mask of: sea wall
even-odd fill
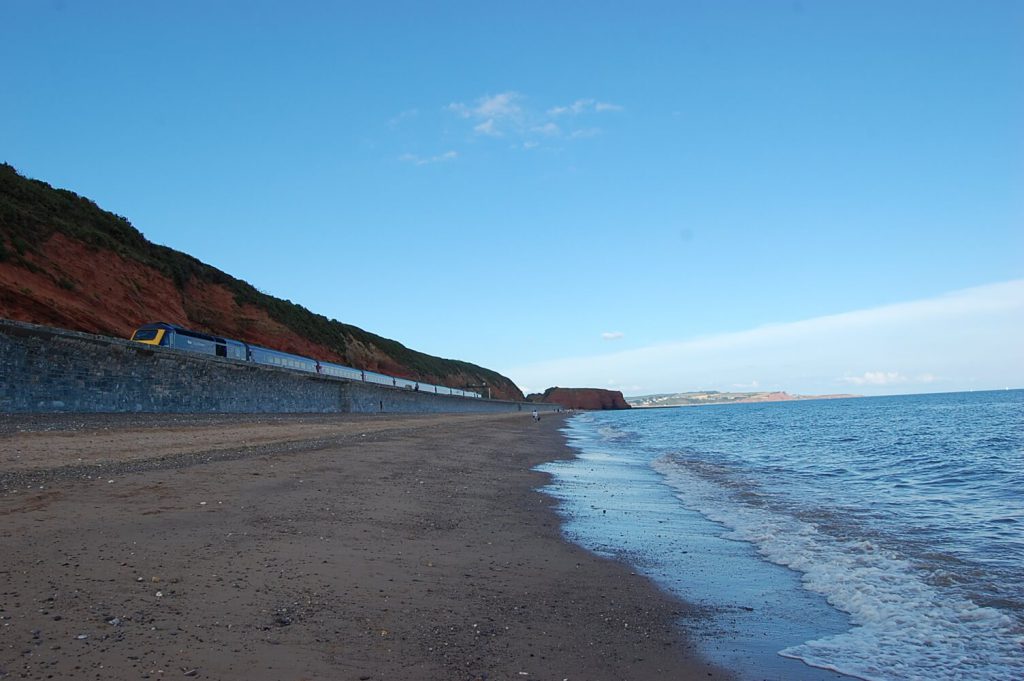
[[[123,340],[0,319],[0,413],[55,412],[283,413],[462,412],[501,412],[557,409],[557,406],[430,394],[202,355]]]

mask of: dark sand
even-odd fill
[[[213,679],[725,679],[728,675],[701,662],[674,622],[698,615],[622,565],[596,557],[564,541],[550,499],[536,491],[546,477],[530,469],[539,462],[572,455],[558,431],[562,418],[546,415],[538,425],[526,413],[497,416],[165,416],[0,417],[0,678],[42,679],[208,678]]]

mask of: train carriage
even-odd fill
[[[385,385],[394,386],[396,381],[393,377],[369,371],[364,371],[364,381],[374,383]]]
[[[360,381],[364,380],[362,371],[360,370],[345,366],[326,362],[320,362],[320,373],[324,375]]]
[[[249,345],[249,359],[256,363],[281,367],[314,373],[317,373],[317,362],[313,359],[256,346]]]
[[[477,398],[482,397],[477,393],[449,387],[416,382],[411,380],[326,362],[319,362],[314,359],[248,344],[243,342],[196,331],[165,322],[157,322],[142,325],[133,333],[131,340],[146,344],[232,359],[335,377],[437,394]]]
[[[394,385],[397,387],[410,390],[416,390],[418,385],[415,381],[410,380],[401,378],[394,378]]]

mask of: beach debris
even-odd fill
[[[114,617],[109,620],[108,621],[107,623],[113,626],[118,626],[121,624],[122,620],[118,617]]]
[[[183,675],[189,677],[193,677],[197,676],[198,668],[193,668],[181,667]]]
[[[80,634],[76,636],[77,641],[78,640],[84,640],[88,638],[88,634]]]
[[[164,594],[163,593],[162,591],[157,591],[154,595],[158,598],[162,598]]]

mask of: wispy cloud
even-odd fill
[[[573,140],[597,136],[603,132],[601,128],[591,125],[579,125],[584,119],[571,124],[569,119],[584,116],[590,117],[608,112],[622,111],[622,106],[593,99],[578,99],[567,105],[550,107],[545,110],[534,106],[526,96],[512,90],[495,94],[485,95],[469,102],[454,102],[447,105],[445,110],[469,122],[472,134],[481,137],[506,137],[521,140],[523,148],[534,148],[548,140],[556,139]],[[559,120],[563,121],[566,125],[559,124]]]
[[[568,105],[551,107],[547,110],[548,115],[555,117],[564,116],[576,116],[588,113],[597,113],[622,111],[624,108],[618,105],[606,102],[600,102],[591,98],[585,99],[578,99]]]
[[[561,134],[561,130],[559,126],[552,122],[548,122],[542,125],[534,126],[530,131],[535,132],[548,136],[557,136]]]
[[[894,371],[868,371],[856,376],[844,376],[841,380],[852,385],[861,386],[876,386],[910,384],[928,384],[936,381],[936,377],[929,373],[920,374],[914,377],[909,377]]]
[[[592,137],[602,134],[602,129],[595,127],[586,128],[573,130],[570,134],[571,139],[575,139]]]
[[[503,369],[512,379],[533,384],[582,385],[602,383],[610,376],[622,383],[638,383],[651,393],[746,384],[754,374],[765,388],[807,393],[844,392],[852,385],[865,393],[880,394],[920,389],[953,390],[1024,386],[1024,352],[1019,343],[1024,334],[1024,279],[957,291],[937,297],[750,329],[742,332],[719,334],[619,352],[549,361]]]
[[[603,332],[600,337],[604,340],[617,340],[623,338],[625,334],[623,332],[616,331],[612,332]]]
[[[448,105],[447,109],[462,118],[478,121],[472,128],[478,135],[499,136],[522,129],[526,116],[522,104],[524,97],[517,92],[509,91],[493,95],[486,95],[470,103],[455,102]]]
[[[498,137],[503,136],[504,133],[499,129],[498,125],[494,119],[488,119],[474,126],[473,131],[479,134]]]
[[[453,103],[449,105],[449,109],[466,118],[499,119],[515,118],[521,116],[523,110],[521,104],[524,96],[514,90],[494,95],[486,95],[479,98],[473,103],[468,105],[464,103]]]
[[[424,157],[409,153],[404,154],[399,157],[400,161],[419,166],[455,160],[458,156],[457,152],[452,149],[441,154],[427,157]]]
[[[844,382],[859,386],[868,385],[891,385],[909,382],[908,378],[898,372],[869,371],[857,376],[847,376],[842,379]]]

